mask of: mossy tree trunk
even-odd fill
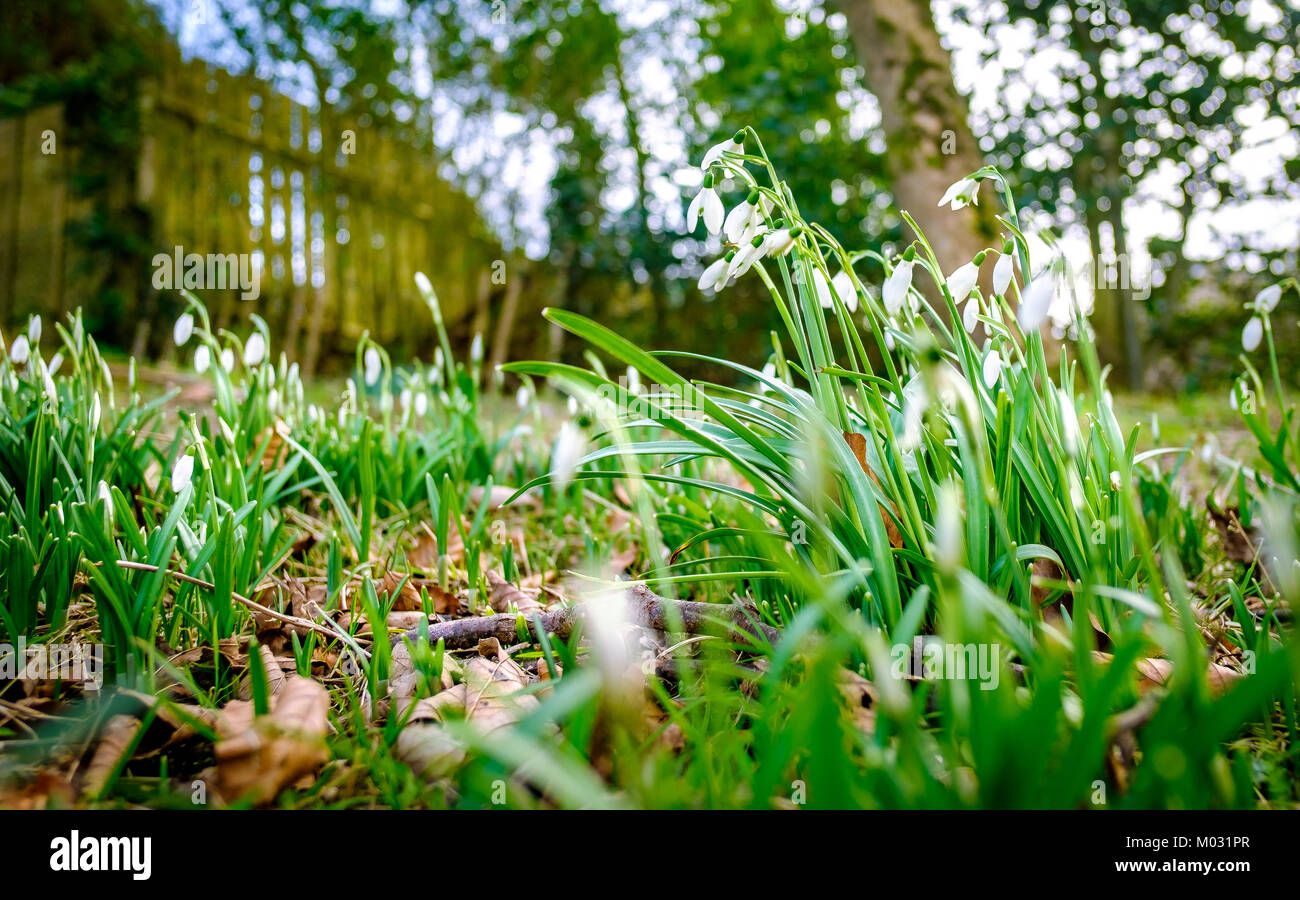
[[[908,212],[928,237],[946,274],[996,240],[995,208],[997,201],[987,183],[980,188],[981,206],[955,211],[936,205],[948,186],[985,164],[970,129],[966,99],[957,91],[952,77],[949,55],[942,45],[927,0],[835,0],[845,16],[868,86],[879,99],[887,145],[887,160],[897,207]],[[991,265],[981,273],[989,278]]]

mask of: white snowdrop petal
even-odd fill
[[[1280,300],[1282,291],[1281,285],[1275,284],[1264,288],[1256,295],[1255,302],[1255,306],[1258,311],[1264,313],[1270,313],[1276,308]]]
[[[994,268],[993,277],[993,289],[996,295],[1004,295],[1010,284],[1014,273],[1014,259],[1012,255],[1004,253],[999,258]]]
[[[244,364],[250,368],[259,365],[264,359],[266,355],[266,344],[265,339],[260,332],[254,332],[249,338],[244,348],[243,359]]]
[[[1263,324],[1261,319],[1257,317],[1252,317],[1243,330],[1242,335],[1242,343],[1243,349],[1247,352],[1252,352],[1258,348],[1263,338]]]
[[[187,454],[180,457],[173,468],[171,476],[172,488],[175,493],[179,493],[191,483],[194,467],[194,459],[192,455]]]
[[[194,323],[193,315],[187,312],[178,317],[174,325],[173,334],[174,343],[177,347],[184,346],[188,341],[193,333]]]
[[[985,357],[982,366],[982,380],[987,389],[992,390],[998,382],[1003,368],[1003,362],[999,352],[995,349]]]

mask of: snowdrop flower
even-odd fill
[[[626,376],[625,381],[627,391],[632,394],[640,394],[642,389],[639,371],[632,366],[628,366],[626,370]]]
[[[702,213],[708,235],[717,235],[722,228],[725,212],[722,202],[713,187],[713,177],[711,173],[705,175],[703,187],[691,202],[687,212],[687,233],[694,233]]]
[[[698,282],[698,286],[701,291],[719,291],[723,289],[729,280],[728,272],[729,266],[735,255],[734,250],[713,262],[705,269]]]
[[[769,232],[764,240],[763,249],[763,256],[778,257],[786,255],[793,246],[800,232],[799,228],[791,229],[780,228]]]
[[[934,544],[936,562],[946,571],[953,571],[961,565],[963,553],[963,527],[964,519],[961,494],[955,483],[951,480],[944,483],[940,488],[938,500],[938,514],[936,518]]]
[[[1242,337],[1242,343],[1243,349],[1247,352],[1252,352],[1258,348],[1262,340],[1263,334],[1263,325],[1262,320],[1258,317],[1252,317],[1248,322],[1243,330]]]
[[[1277,306],[1280,300],[1282,291],[1281,285],[1275,284],[1262,289],[1256,296],[1254,303],[1255,309],[1260,313],[1264,314],[1271,313]]]
[[[903,392],[903,404],[902,408],[903,430],[897,439],[901,450],[914,450],[921,445],[924,411],[929,402],[924,386],[918,376],[906,385]]]
[[[521,411],[525,411],[528,407],[530,396],[529,392],[526,386],[521,386],[517,389],[515,398],[517,406]]]
[[[225,348],[220,353],[219,361],[223,369],[228,373],[232,372],[235,364],[235,356],[232,348]]]
[[[857,292],[853,284],[852,279],[847,270],[841,270],[831,281],[831,286],[849,313],[856,312],[858,301]]]
[[[42,363],[38,365],[42,382],[44,392],[50,403],[57,408],[58,402],[58,396],[56,387],[47,366]]]
[[[243,359],[244,365],[251,368],[260,364],[266,356],[266,344],[265,339],[260,332],[254,332],[249,338],[244,348]]]
[[[566,421],[559,432],[552,455],[550,473],[555,489],[562,492],[572,482],[578,461],[582,456],[585,440],[579,428],[570,421]]]
[[[574,396],[569,396],[566,405],[567,410],[570,416],[577,416],[579,409],[577,400]]]
[[[999,258],[994,268],[993,277],[993,289],[995,294],[1004,295],[1012,280],[1015,266],[1013,254],[1004,252]]]
[[[1043,272],[1028,285],[1022,295],[1017,317],[1022,330],[1027,334],[1037,331],[1046,319],[1055,293],[1054,278],[1050,272]]]
[[[948,187],[937,206],[950,205],[952,210],[960,210],[969,204],[978,202],[978,181],[968,177],[955,182]]]
[[[102,405],[98,394],[97,393],[92,396],[90,411],[90,423],[92,432],[97,432],[102,414]]]
[[[49,362],[48,371],[50,376],[54,376],[62,366],[64,359],[62,352],[56,352]]]
[[[756,261],[762,257],[766,238],[759,236],[754,238],[750,244],[740,249],[732,260],[726,274],[727,280],[735,280],[745,273]]]
[[[16,365],[23,365],[28,361],[30,354],[30,345],[27,335],[20,334],[14,341],[10,351],[10,357],[12,362]]]
[[[112,501],[110,489],[106,481],[101,479],[98,484],[96,493],[98,500],[109,506]]]
[[[191,484],[194,467],[194,459],[192,455],[186,454],[181,456],[175,464],[172,470],[171,476],[172,490],[178,494]]]
[[[195,351],[193,363],[196,373],[202,375],[207,371],[211,363],[211,354],[208,345],[200,345]]]
[[[1072,402],[1065,392],[1057,387],[1056,393],[1063,425],[1063,441],[1066,451],[1072,456],[1077,455],[1080,435],[1077,414]]]
[[[724,152],[729,152],[742,155],[744,151],[743,140],[743,131],[738,131],[730,138],[714,145],[707,150],[700,165],[701,170],[707,170],[716,163],[720,163],[726,167],[732,165],[723,156]]]
[[[883,300],[887,313],[891,316],[897,316],[901,311],[910,289],[912,278],[913,261],[905,259],[899,262],[894,268],[884,285],[882,290]]]
[[[993,349],[985,358],[982,365],[982,380],[987,389],[992,390],[997,385],[1004,367],[1003,361],[998,351]]]
[[[476,365],[482,361],[483,355],[483,339],[481,333],[476,333],[472,340],[470,350],[470,356],[472,364]]]
[[[427,393],[421,391],[415,395],[414,406],[414,410],[417,417],[423,417],[427,414],[429,405],[429,398]]]
[[[363,355],[364,379],[367,386],[372,387],[378,382],[382,372],[382,357],[375,347],[368,347]]]
[[[1112,470],[1109,475],[1111,485],[1113,490],[1118,491],[1122,488],[1122,481],[1120,473],[1116,470]]]
[[[42,320],[41,316],[37,315],[32,317],[29,326],[28,333],[29,339],[32,344],[38,344],[42,334]]]
[[[188,341],[192,335],[194,327],[194,319],[192,314],[186,312],[177,318],[173,330],[173,337],[175,345],[178,347],[184,346]]]
[[[813,267],[811,275],[812,286],[820,306],[825,309],[834,309],[834,299],[831,284],[819,268]]]
[[[280,405],[280,397],[278,389],[272,388],[267,392],[266,403],[266,407],[269,412],[274,413],[278,412]]]
[[[969,333],[973,333],[978,323],[978,318],[980,310],[978,297],[972,296],[967,302],[963,311],[963,327]]]
[[[961,266],[948,276],[946,281],[954,303],[959,304],[969,296],[977,284],[979,272],[978,265],[972,261]]]
[[[726,239],[733,243],[741,243],[742,237],[752,226],[762,221],[758,202],[760,193],[756,190],[750,192],[745,201],[733,208],[726,217],[723,228]]]

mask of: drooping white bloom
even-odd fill
[[[727,280],[733,280],[738,278],[746,272],[756,261],[762,257],[765,244],[765,237],[755,237],[751,243],[740,249],[730,263],[726,274]]]
[[[625,382],[627,391],[632,394],[640,394],[642,389],[639,371],[632,366],[629,365],[626,370]]]
[[[194,316],[187,312],[179,316],[174,324],[173,335],[174,342],[177,347],[184,346],[188,341],[192,335],[194,327]]]
[[[961,493],[954,482],[950,480],[941,485],[939,493],[938,512],[935,525],[934,547],[936,560],[944,570],[953,570],[962,564],[963,546],[963,527],[964,519]]]
[[[1277,306],[1280,300],[1282,291],[1281,285],[1275,284],[1264,288],[1257,294],[1254,303],[1256,310],[1261,313],[1271,313]]]
[[[112,501],[111,493],[108,485],[106,481],[101,479],[98,483],[96,494],[98,500],[106,505],[110,505]]]
[[[1072,402],[1066,393],[1058,387],[1056,392],[1063,428],[1063,443],[1066,450],[1071,456],[1077,455],[1080,435],[1077,414]]]
[[[706,175],[703,187],[689,205],[687,213],[687,231],[692,234],[696,229],[699,219],[702,213],[706,229],[709,235],[717,235],[721,229],[724,221],[725,211],[721,200],[712,185],[712,175]]]
[[[1258,348],[1262,340],[1263,334],[1263,325],[1262,320],[1258,317],[1252,317],[1248,322],[1243,330],[1242,337],[1242,346],[1246,352],[1252,352]]]
[[[522,385],[517,389],[515,398],[517,407],[522,411],[526,410],[529,404],[530,394],[526,386]]]
[[[714,145],[707,150],[700,165],[701,170],[706,170],[715,163],[720,163],[730,168],[731,163],[723,157],[724,152],[729,152],[740,154],[744,152],[743,140],[737,140],[744,132],[737,132],[736,135]]]
[[[243,359],[244,365],[251,368],[260,364],[266,356],[266,344],[265,339],[260,332],[253,332],[244,347]]]
[[[842,270],[831,279],[831,285],[835,293],[844,305],[848,312],[852,313],[856,311],[858,303],[857,292],[853,284],[852,279],[847,270]]]
[[[764,239],[763,250],[763,256],[778,257],[786,255],[794,245],[798,232],[782,228],[770,231]]]
[[[992,390],[998,382],[1004,367],[999,351],[993,349],[985,358],[982,365],[982,380],[987,389]]]
[[[92,399],[90,409],[90,430],[97,433],[102,414],[102,405],[98,393],[92,395]]]
[[[914,262],[910,260],[902,260],[896,265],[884,284],[882,291],[882,297],[887,313],[891,316],[897,316],[902,309],[911,286],[912,272]]]
[[[978,297],[972,296],[966,303],[963,313],[963,327],[969,333],[973,333],[978,323],[978,318],[980,310]]]
[[[476,365],[482,361],[483,355],[483,339],[481,333],[476,333],[471,341],[470,354],[471,362]]]
[[[834,297],[829,281],[819,268],[813,267],[811,277],[812,285],[820,306],[826,309],[834,309]]]
[[[561,428],[551,458],[550,474],[556,490],[563,491],[572,481],[577,464],[582,455],[585,439],[580,429],[570,421],[566,421]]]
[[[1112,470],[1109,475],[1111,485],[1113,490],[1118,491],[1122,488],[1122,479],[1120,473],[1116,470]]]
[[[429,405],[429,396],[425,391],[421,390],[415,394],[414,403],[414,410],[417,417],[423,417],[427,414]]]
[[[732,253],[716,260],[705,269],[698,282],[698,286],[701,291],[719,291],[727,285],[729,265],[732,259]]]
[[[195,351],[193,363],[196,373],[202,375],[207,371],[211,363],[211,354],[208,345],[200,345]]]
[[[973,262],[968,262],[946,277],[947,285],[955,304],[959,304],[969,296],[974,289],[978,281],[979,270],[977,265]]]
[[[955,211],[963,208],[969,204],[978,202],[978,181],[968,177],[955,182],[948,187],[937,206],[951,205],[951,209]]]
[[[50,376],[54,376],[62,366],[64,359],[62,352],[56,352],[48,364],[48,371]]]
[[[33,316],[29,324],[28,334],[31,344],[38,344],[42,334],[42,319],[40,315]]]
[[[996,295],[1005,295],[1014,275],[1014,255],[1009,253],[1003,253],[995,265],[993,273],[993,289]]]
[[[924,386],[918,376],[906,385],[903,392],[902,417],[903,429],[897,440],[902,450],[913,450],[921,445],[923,421],[928,399]]]
[[[223,369],[228,373],[232,372],[235,364],[235,356],[232,348],[226,347],[220,353],[219,361]]]
[[[186,454],[179,458],[172,469],[171,478],[173,492],[180,494],[191,482],[194,468],[194,456]]]
[[[10,357],[12,362],[16,365],[22,365],[26,363],[30,356],[30,346],[28,336],[21,333],[14,341],[10,351]]]
[[[1046,319],[1056,292],[1055,280],[1050,272],[1043,272],[1026,287],[1022,295],[1017,317],[1022,330],[1027,334],[1037,331]]]
[[[269,412],[274,413],[278,412],[280,405],[280,396],[278,388],[272,388],[267,392],[266,401],[266,407]]]
[[[381,356],[377,349],[369,346],[363,354],[364,378],[366,385],[372,387],[378,382],[382,372],[382,361]]]
[[[758,202],[758,191],[752,191],[745,201],[733,208],[727,215],[724,222],[723,231],[727,240],[738,244],[742,242],[742,236],[754,226],[761,222],[761,214]]]
[[[566,407],[570,416],[576,416],[579,410],[578,401],[574,396],[570,396],[567,398]]]

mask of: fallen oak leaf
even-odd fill
[[[124,762],[142,725],[141,720],[132,715],[118,714],[109,719],[91,761],[85,771],[83,779],[83,793],[91,798],[99,798],[111,778]]]
[[[536,599],[536,594],[523,591],[508,582],[495,572],[489,571],[486,576],[490,587],[489,604],[496,613],[508,613],[512,608],[525,615],[531,612],[544,609],[543,605]]]
[[[323,738],[328,728],[329,695],[325,688],[313,680],[295,675],[287,680],[271,701],[271,712],[267,715],[255,717],[252,702],[233,701],[223,708],[218,730],[229,736],[216,744],[214,752],[217,762],[217,789],[227,799],[243,798],[256,805],[268,804],[286,787],[315,772],[329,757]]]
[[[884,489],[879,479],[869,466],[866,460],[866,439],[862,434],[845,431],[843,436],[864,473],[884,492]],[[899,517],[898,507],[891,502],[892,517],[883,504],[877,504],[883,522],[885,526],[890,546],[895,549],[901,549],[903,545],[903,538],[894,520]]]

